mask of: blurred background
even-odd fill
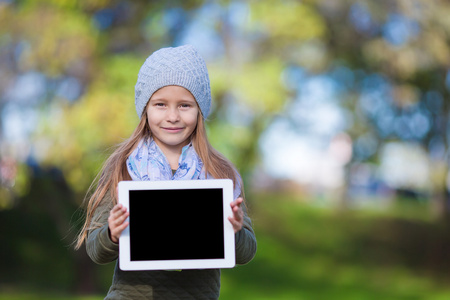
[[[282,1],[261,0],[227,1],[0,0],[0,299],[102,299],[111,283],[114,264],[97,266],[87,257],[84,249],[75,252],[72,247],[83,213],[79,208],[89,186],[114,146],[129,136],[138,122],[134,104],[134,87],[139,69],[149,54],[162,47],[193,44],[206,60],[212,84],[213,104],[207,127],[211,143],[237,166],[244,178],[248,204],[258,240],[258,253],[250,264],[223,271],[221,299],[450,299],[449,129],[450,124],[450,5],[448,1],[407,0],[357,1],[300,0]]]

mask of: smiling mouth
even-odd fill
[[[173,132],[181,131],[183,128],[175,127],[177,128],[167,128],[163,127],[163,129],[168,131]]]

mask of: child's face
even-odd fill
[[[155,92],[150,99],[147,108],[147,113],[148,123],[154,140],[163,151],[169,149],[173,151],[181,152],[181,148],[189,143],[189,137],[195,129],[197,124],[197,117],[199,113],[199,109],[195,99],[191,93],[183,87],[177,86],[166,86]]]

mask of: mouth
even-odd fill
[[[162,127],[162,129],[168,132],[172,133],[176,133],[181,131],[182,130],[184,129],[181,127]]]

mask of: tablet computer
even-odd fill
[[[234,229],[227,218],[232,215],[230,204],[233,200],[233,182],[229,179],[211,179],[207,180],[159,181],[123,181],[119,183],[119,202],[129,210],[129,225],[122,233],[119,240],[119,266],[121,270],[163,270],[188,269],[231,268],[235,266],[235,250]]]

